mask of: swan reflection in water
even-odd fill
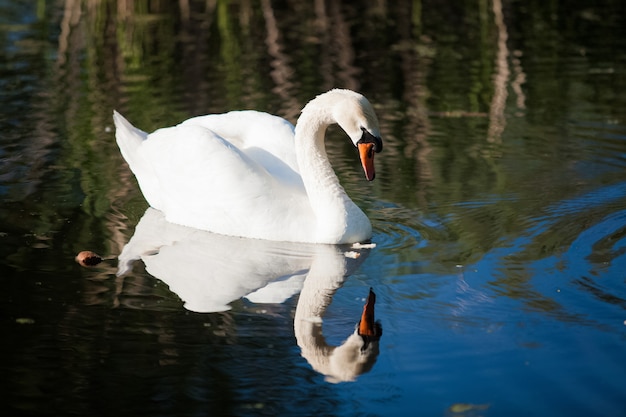
[[[375,293],[370,290],[361,318],[352,334],[338,347],[327,344],[322,332],[321,322],[334,293],[365,259],[369,251],[368,247],[342,247],[331,245],[300,244],[291,242],[277,242],[226,236],[168,223],[160,211],[148,208],[137,226],[134,234],[119,256],[118,276],[127,273],[135,260],[141,259],[150,274],[166,283],[183,301],[188,310],[205,313],[229,310],[230,303],[243,297],[255,303],[282,303],[300,291],[294,321],[295,335],[303,356],[315,370],[326,376],[329,382],[352,381],[373,367],[379,352],[378,344],[383,329],[374,318]]]

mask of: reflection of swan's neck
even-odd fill
[[[315,256],[299,297],[294,320],[294,327],[295,335],[303,356],[315,370],[327,376],[328,380],[334,382],[354,380],[357,376],[370,369],[374,362],[378,353],[378,343],[371,343],[369,348],[365,349],[363,338],[354,332],[338,347],[329,345],[322,333],[322,319],[334,293],[342,283],[346,274],[346,259],[341,251],[334,247],[324,245],[319,248],[323,253],[319,253]]]
[[[310,268],[299,297],[295,315],[295,320],[300,324],[306,323],[318,327],[320,327],[315,324],[319,323],[332,299],[332,296],[336,290],[343,282],[346,272],[346,260],[339,248],[333,246],[319,245],[317,248],[317,252],[313,258]]]
[[[318,242],[341,243],[352,241],[361,241],[369,238],[371,233],[371,224],[363,212],[348,197],[340,183],[327,157],[324,140],[326,131],[329,125],[336,123],[335,119],[332,115],[332,109],[322,105],[313,106],[309,103],[298,120],[295,130],[295,145],[296,155],[302,179],[310,203],[317,220],[316,230]]]

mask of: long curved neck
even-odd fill
[[[311,207],[317,219],[316,230],[319,242],[334,243],[344,243],[348,229],[347,218],[351,215],[364,215],[348,197],[340,183],[327,157],[324,141],[326,130],[330,124],[336,123],[329,111],[317,105],[314,109],[305,109],[298,120],[295,130],[295,151],[303,183],[307,193]]]

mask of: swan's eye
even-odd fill
[[[366,129],[362,127],[361,129],[363,133],[361,138],[360,139],[357,143],[372,143],[374,144],[373,151],[377,153],[381,152],[383,147],[382,139],[379,137],[373,135]]]

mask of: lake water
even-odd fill
[[[625,416],[626,407],[626,9],[621,1],[530,2],[497,0],[384,2],[114,1],[0,2],[0,332],[1,407],[6,415],[285,416],[325,415],[348,416]],[[364,178],[353,148],[338,129],[330,129],[326,147],[343,186],[373,221],[375,247],[344,256],[351,248],[245,241],[170,225],[148,206],[115,144],[111,113],[115,108],[144,131],[172,125],[195,115],[242,109],[264,110],[295,122],[302,106],[315,95],[334,87],[352,88],[365,94],[377,109],[385,146],[377,158],[377,179],[369,184]],[[338,374],[323,357],[352,334],[371,286],[377,295],[376,314],[384,333],[364,365]],[[82,250],[96,251],[107,259],[95,268],[82,268],[73,259]],[[299,319],[319,315],[324,321]]]

